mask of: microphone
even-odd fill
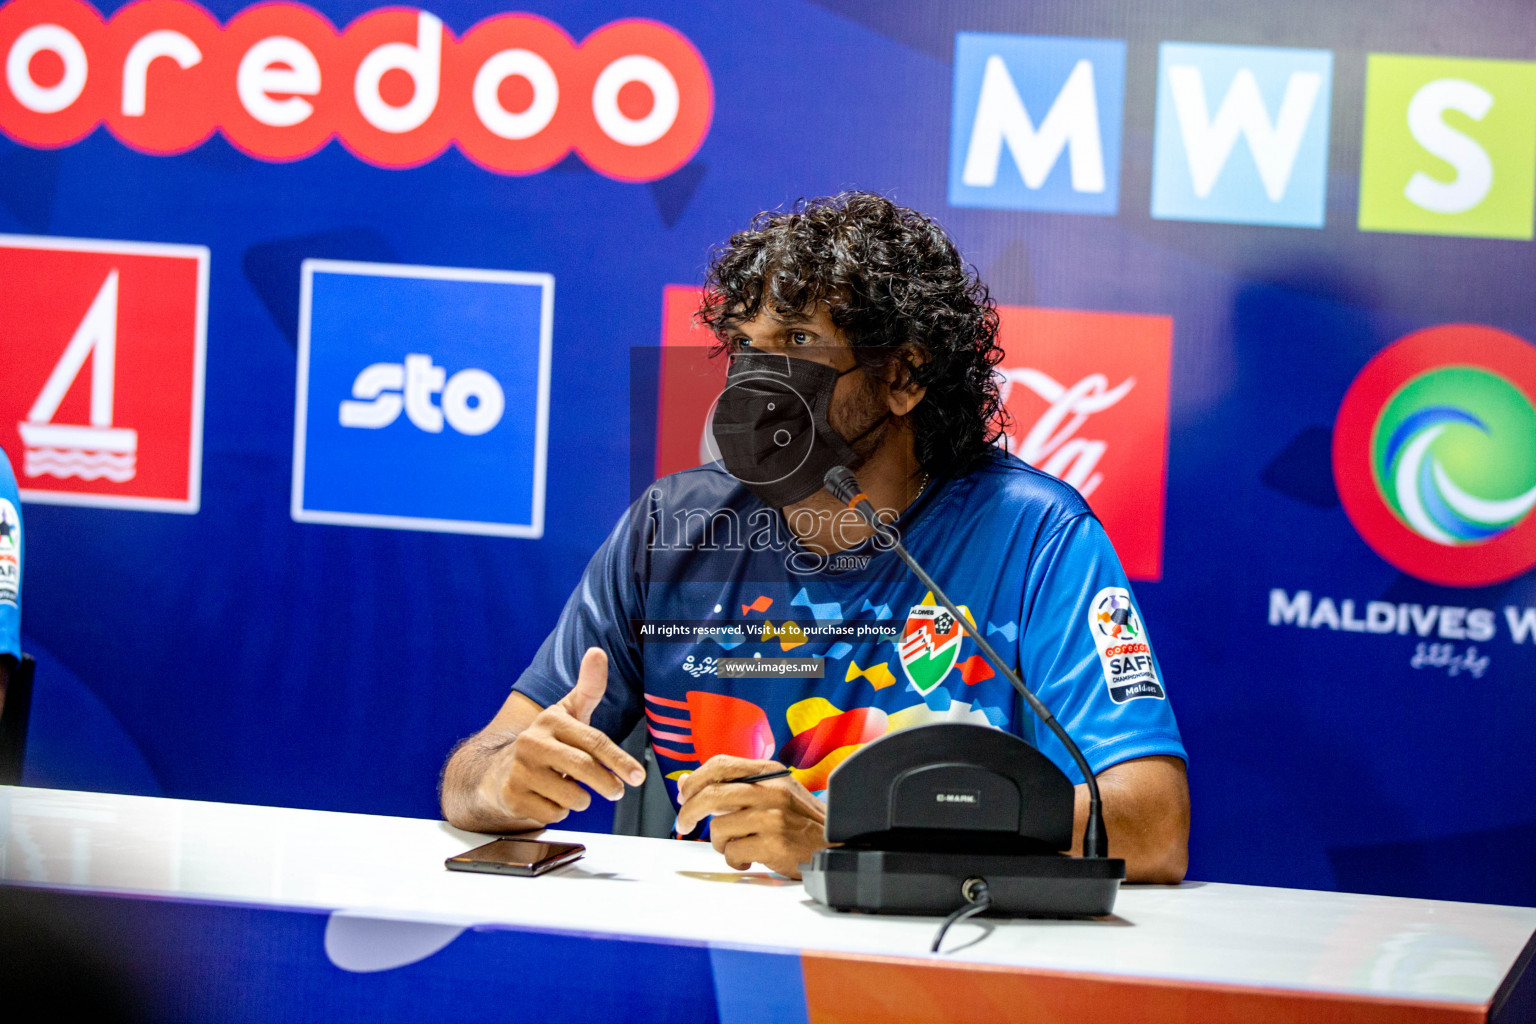
[[[829,493],[859,514],[887,543],[976,643],[992,666],[1013,686],[1033,712],[1064,745],[1085,780],[1089,795],[1089,806],[1083,834],[1083,853],[1085,858],[1106,857],[1108,843],[1097,781],[1079,747],[1044,704],[1032,693],[922,567],[907,551],[897,535],[882,522],[867,495],[862,492],[852,471],[844,466],[836,466],[825,473],[824,484]]]

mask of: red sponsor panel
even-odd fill
[[[208,254],[203,247],[0,236],[0,356],[7,386],[0,390],[0,444],[10,456],[24,501],[193,512],[199,504],[204,341]]]
[[[220,130],[244,153],[273,162],[304,158],[336,137],[359,158],[382,167],[407,168],[431,161],[454,142],[479,165],[502,174],[528,174],[547,168],[574,148],[595,171],[622,181],[649,181],[671,174],[690,160],[710,130],[714,103],[712,79],[702,55],[681,32],[657,21],[627,18],[599,27],[579,45],[557,24],[532,14],[502,14],[482,21],[457,41],[437,14],[413,7],[389,6],[361,14],[341,32],[308,6],[276,0],[238,12],[224,29],[202,5],[185,0],[135,0],[106,21],[84,0],[11,0],[0,5],[0,131],[24,145],[55,147],[76,143],[103,122],[125,144],[152,155],[184,152]]]
[[[1173,321],[1165,316],[1059,310],[1000,306],[1000,341],[1007,354],[996,370],[1002,377],[1003,404],[1010,414],[1008,448],[1027,462],[1072,484],[1086,499],[1103,524],[1130,578],[1153,581],[1161,578],[1171,354]]]
[[[725,384],[727,366],[724,356],[709,357],[715,341],[712,333],[694,321],[702,293],[698,287],[671,285],[664,288],[663,330],[659,372],[656,459],[656,477],[699,466],[715,457],[708,427],[713,406]]]

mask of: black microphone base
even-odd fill
[[[1002,916],[1060,917],[1099,917],[1111,914],[1125,870],[1123,859],[1069,857],[1056,854],[971,854],[960,852],[887,851],[844,847],[819,850],[803,874],[806,891],[817,901],[833,909],[887,914],[946,915],[967,902],[961,888],[969,878],[982,878],[988,883],[992,903],[989,913]]]

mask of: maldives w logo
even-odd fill
[[[0,445],[16,457],[21,497],[35,502],[194,512],[198,509],[205,311],[208,253],[203,247],[0,236],[0,359],[8,386],[0,392]]]
[[[1514,385],[1497,374],[1477,367],[1446,367],[1420,375],[1403,388],[1388,404],[1378,421],[1373,456],[1376,485],[1398,516],[1423,537],[1447,546],[1482,542],[1510,532],[1536,504],[1536,409]],[[1481,493],[1513,492],[1506,497],[1481,497],[1455,478],[1474,482]]]
[[[1536,565],[1536,350],[1514,335],[1480,325],[1446,325],[1417,332],[1391,345],[1370,362],[1353,383],[1341,407],[1334,434],[1334,470],[1341,501],[1354,526],[1379,555],[1407,573],[1434,582],[1458,586],[1480,586],[1513,578]]]

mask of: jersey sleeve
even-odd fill
[[[1021,614],[1020,665],[1025,681],[1075,741],[1095,774],[1125,760],[1154,755],[1172,755],[1187,760],[1158,664],[1126,575],[1101,524],[1090,514],[1081,514],[1064,523],[1038,550],[1029,571]],[[1034,743],[1076,783],[1083,781],[1064,745],[1025,708],[1023,720],[1027,739],[1032,728]]]
[[[512,688],[545,707],[563,698],[574,687],[585,650],[595,646],[603,649],[610,659],[606,694],[592,717],[592,725],[616,740],[622,740],[638,722],[643,704],[643,660],[635,623],[642,618],[649,546],[646,530],[654,520],[647,514],[646,498],[640,499],[622,518],[589,562],[574,592],[569,596],[556,625]]]
[[[24,541],[20,511],[20,501],[13,472],[4,451],[0,451],[0,658],[19,659],[21,653],[20,640],[20,607]]]

